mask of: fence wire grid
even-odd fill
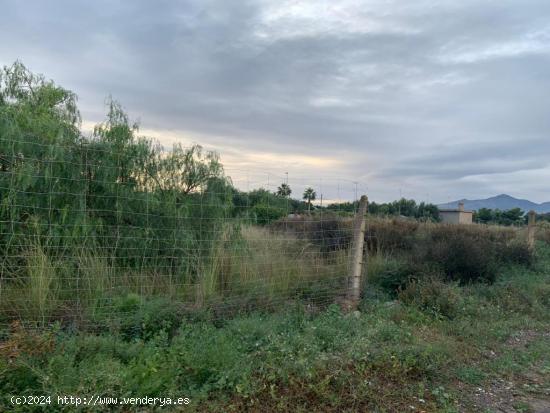
[[[357,196],[363,190],[356,182],[327,178],[309,178],[238,169],[223,169],[216,156],[196,146],[165,151],[143,142],[83,138],[76,142],[57,141],[45,142],[34,137],[14,139],[0,136],[0,248],[2,255],[0,271],[0,326],[5,327],[14,322],[41,328],[56,323],[79,327],[119,323],[138,314],[143,308],[154,308],[160,318],[196,311],[205,311],[217,318],[229,317],[242,311],[267,310],[303,302],[319,308],[338,301],[348,294],[353,222]]]

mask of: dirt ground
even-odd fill
[[[533,371],[516,376],[513,380],[496,379],[481,387],[471,386],[460,384],[461,391],[465,396],[465,400],[459,407],[459,412],[506,413],[550,413],[550,382],[548,374],[543,375]],[[519,349],[526,348],[533,340],[542,336],[550,338],[550,333],[542,333],[528,330],[521,331],[508,340],[507,345],[511,348]],[[493,354],[487,357],[497,356]]]

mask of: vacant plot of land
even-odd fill
[[[274,314],[255,313],[225,321],[210,320],[208,314],[184,321],[175,329],[167,329],[155,321],[162,304],[152,300],[141,306],[140,318],[121,325],[118,334],[72,333],[60,330],[47,333],[33,333],[16,329],[1,343],[0,386],[3,409],[7,411],[29,411],[29,406],[16,408],[8,402],[11,395],[72,395],[189,397],[192,405],[183,407],[180,411],[286,411],[475,412],[480,411],[541,412],[548,408],[550,396],[550,257],[548,249],[541,245],[538,263],[531,269],[511,266],[503,270],[495,283],[461,286],[433,281],[415,285],[418,301],[402,293],[396,301],[374,285],[367,286],[360,313],[344,314],[335,305],[319,312],[313,307],[298,307]],[[46,411],[62,411],[61,407],[51,406]],[[123,407],[110,406],[111,410],[126,411]],[[139,411],[153,411],[152,406]]]
[[[541,412],[548,408],[550,367],[550,230],[539,226],[536,250],[526,240],[525,228],[477,225],[440,225],[436,206],[403,200],[387,205],[374,205],[366,223],[365,238],[352,242],[353,216],[358,202],[314,208],[315,188],[303,185],[302,199],[295,199],[287,182],[276,189],[238,189],[224,171],[218,156],[196,145],[186,148],[176,144],[170,151],[141,135],[117,102],[110,101],[107,117],[88,137],[81,132],[75,95],[16,63],[1,72],[0,97],[0,411],[101,411],[402,412]],[[361,261],[362,240],[369,267],[364,270],[359,311],[343,312],[349,303],[351,255]],[[162,407],[168,398],[186,403]]]

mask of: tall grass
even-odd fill
[[[299,300],[318,305],[330,304],[345,293],[348,262],[348,250],[324,251],[316,244],[292,234],[243,223],[223,226],[209,244],[209,249],[203,252],[198,265],[189,265],[189,271],[173,274],[169,271],[163,272],[163,267],[145,266],[141,269],[117,266],[117,262],[101,255],[102,248],[79,248],[77,254],[59,254],[56,259],[37,244],[26,252],[24,268],[8,280],[2,280],[2,300],[0,314],[7,319],[19,318],[44,324],[57,320],[83,325],[99,316],[104,318],[109,308],[117,306],[118,297],[138,297],[136,302],[160,296],[175,304],[195,309],[214,309],[221,316],[227,316],[245,309],[274,309]],[[112,318],[129,317],[132,310],[112,314]]]
[[[330,297],[342,293],[342,287],[347,268],[347,251],[324,253],[316,246],[291,234],[274,231],[268,228],[246,225],[241,228],[238,237],[230,237],[231,230],[225,230],[215,245],[208,270],[202,278],[198,289],[200,296],[199,302],[203,304],[209,300],[219,301],[223,300],[228,305],[247,305],[252,303],[262,306],[269,306],[295,298],[308,298],[319,301],[327,301]],[[323,282],[327,286],[321,289]]]
[[[50,320],[60,303],[60,285],[58,277],[60,265],[51,259],[40,245],[34,244],[22,257],[23,262],[19,272],[8,277],[4,276],[1,280],[2,299],[0,301],[0,317],[9,320],[17,319],[43,326]]]
[[[101,300],[108,292],[113,290],[116,282],[115,272],[106,259],[98,256],[93,250],[81,250],[77,258],[76,284],[75,289],[79,295],[79,305],[92,316],[101,304]]]
[[[192,310],[213,310],[219,318],[229,317],[241,311],[282,308],[298,301],[320,306],[336,302],[346,294],[349,265],[350,220],[335,218],[332,223],[301,219],[296,222],[283,221],[276,225],[262,227],[243,222],[225,223],[211,238],[195,263],[179,267],[186,270],[176,272],[148,264],[140,268],[120,266],[116,261],[102,255],[102,248],[80,248],[77,255],[53,256],[42,247],[34,244],[24,255],[24,264],[19,272],[2,281],[2,300],[0,311],[5,320],[19,318],[43,325],[56,320],[85,324],[96,317],[113,318],[131,317],[147,300],[159,298],[178,306]],[[486,226],[454,226],[393,220],[370,219],[366,233],[368,259],[366,282],[395,297],[411,283],[425,278],[464,283],[496,281],[504,265],[532,265],[533,255],[526,246],[520,231]],[[121,305],[122,310],[109,315],[109,308],[117,308],[121,296],[136,305]]]
[[[29,299],[24,301],[24,312],[36,315],[39,322],[43,325],[56,307],[58,296],[59,286],[57,282],[56,271],[57,269],[55,265],[39,246],[35,246],[30,252],[27,258],[27,268],[28,282],[27,291],[29,295]]]

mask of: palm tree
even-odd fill
[[[285,183],[282,183],[281,186],[278,187],[276,194],[279,196],[285,197],[289,197],[291,195],[292,191],[289,185]]]
[[[303,194],[303,199],[307,201],[308,205],[308,211],[310,211],[311,207],[311,202],[315,200],[316,198],[316,193],[314,189],[310,187],[309,187],[307,188],[306,188]]]

